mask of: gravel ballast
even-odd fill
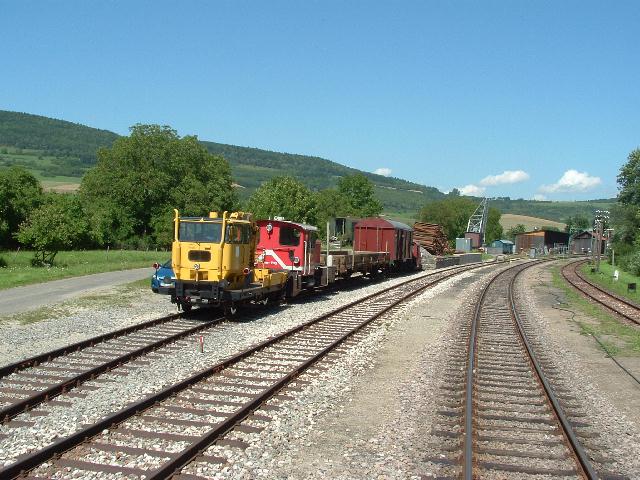
[[[280,308],[261,312],[258,317],[249,322],[227,322],[203,333],[173,344],[172,348],[160,350],[144,357],[145,363],[138,364],[134,362],[100,377],[101,382],[87,382],[88,386],[97,389],[81,392],[87,396],[82,399],[71,395],[61,395],[55,399],[71,405],[44,405],[37,410],[49,413],[43,416],[20,415],[17,420],[33,422],[32,426],[13,428],[6,426],[0,427],[0,432],[9,435],[0,441],[0,463],[6,465],[19,455],[42,447],[61,437],[69,435],[81,427],[121,408],[127,404],[188,376],[238,351],[318,315],[371,293],[385,289],[392,285],[408,280],[411,276],[403,276],[350,290],[331,292]],[[7,338],[20,338],[20,331],[26,331],[34,340],[50,336],[56,339],[62,338],[66,327],[76,327],[72,318],[42,322],[22,327],[4,325]],[[94,322],[114,317],[114,312],[105,308],[92,317]],[[18,348],[19,354],[34,354],[22,343]],[[122,312],[122,319],[115,328],[120,328],[131,320]],[[198,343],[200,335],[204,341],[204,353],[200,353]],[[55,339],[43,351],[60,346]],[[101,327],[100,332],[90,328],[91,336],[108,329]],[[90,319],[85,318],[85,327],[92,323]],[[145,315],[150,315],[151,308],[145,308]],[[159,309],[171,309],[158,303]],[[159,298],[168,303],[168,298]]]

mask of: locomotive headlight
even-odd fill
[[[295,256],[294,259],[294,264],[298,265],[299,263],[300,265],[300,258],[297,256]]]
[[[257,260],[259,261],[257,262],[264,262],[265,258],[265,256],[266,255],[262,254],[260,255],[259,255]]]
[[[195,263],[193,269],[194,267],[194,270],[198,271],[200,269],[200,265],[199,263]]]
[[[266,225],[266,231],[269,233],[271,233],[273,229],[273,225],[270,223]]]

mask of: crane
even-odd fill
[[[485,236],[488,214],[488,201],[486,197],[482,199],[482,200],[469,219],[467,229],[467,233],[474,233],[479,234],[480,238],[480,246],[484,245],[485,241]]]

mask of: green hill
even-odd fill
[[[23,165],[37,176],[46,187],[72,191],[79,183],[86,170],[96,163],[96,151],[102,147],[109,147],[119,137],[115,133],[65,121],[36,115],[0,110],[0,166]],[[212,153],[221,155],[229,161],[240,196],[244,200],[264,181],[278,175],[292,175],[304,182],[310,189],[317,190],[335,186],[340,177],[359,172],[367,176],[375,186],[376,194],[384,206],[386,213],[410,221],[416,213],[426,202],[443,198],[444,194],[435,188],[396,178],[383,176],[361,171],[318,157],[269,151],[256,148],[243,147],[203,141],[203,145]],[[513,200],[507,197],[492,200],[490,204],[503,212],[538,217],[561,222],[570,216],[580,213],[592,216],[595,209],[609,208],[615,200],[597,200],[581,202],[547,202],[524,200]]]

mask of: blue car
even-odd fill
[[[156,271],[151,278],[151,288],[153,292],[167,295],[171,295],[175,293],[175,277],[172,268],[171,260],[169,260],[162,265],[154,264]]]

